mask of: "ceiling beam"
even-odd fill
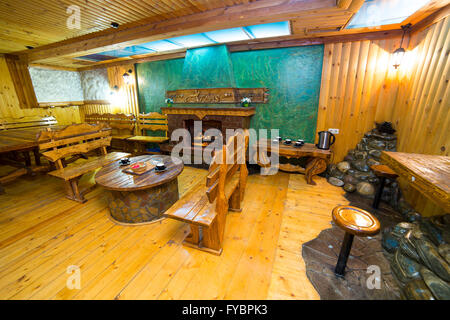
[[[196,33],[255,24],[267,23],[293,19],[310,11],[326,8],[335,8],[337,0],[259,0],[254,2],[216,9],[155,23],[150,23],[145,20],[115,29],[110,29],[70,39],[21,52],[26,55],[30,63],[57,57],[73,57],[106,51],[156,40]]]

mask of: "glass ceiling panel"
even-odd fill
[[[165,40],[161,40],[152,42],[148,43],[142,44],[139,46],[151,49],[157,51],[165,51],[176,50],[182,48],[181,46],[175,44]]]
[[[360,10],[356,13],[347,27],[347,29],[371,27],[401,23],[431,0],[366,0]]]
[[[236,41],[247,40],[251,39],[244,31],[242,28],[231,28],[233,29],[220,30],[208,32],[204,33],[207,37],[218,43],[223,43]]]
[[[77,58],[97,62],[111,60],[113,59],[156,52],[161,52],[175,50],[185,48],[190,48],[216,44],[217,43],[223,43],[246,40],[254,38],[263,38],[290,35],[290,29],[288,21],[273,23],[221,30],[214,31],[156,41],[151,42],[116,50],[112,50],[96,54],[83,56]]]
[[[173,43],[182,45],[183,46],[188,48],[192,47],[196,47],[206,45],[212,44],[216,43],[203,34],[193,34],[195,35],[191,35],[173,38],[167,39],[169,41]]]
[[[263,38],[290,35],[290,30],[289,23],[288,21],[284,21],[282,22],[272,23],[245,27],[246,30],[255,38]]]

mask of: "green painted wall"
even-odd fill
[[[145,112],[160,111],[160,107],[165,106],[165,91],[188,88],[228,87],[234,83],[239,87],[268,87],[270,92],[269,102],[265,104],[255,104],[257,110],[251,121],[251,127],[256,129],[265,128],[269,129],[276,128],[280,129],[281,136],[295,139],[302,138],[309,142],[313,142],[316,128],[323,57],[323,45],[309,46],[228,53],[225,45],[194,49],[188,51],[185,59],[177,59],[144,63],[136,65],[138,81],[138,92],[140,108]],[[188,78],[186,71],[191,72],[194,76]],[[231,107],[235,105],[226,105]]]

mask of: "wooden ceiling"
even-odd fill
[[[72,68],[81,68],[99,64],[73,59],[80,56],[171,37],[227,28],[287,20],[291,22],[292,35],[276,39],[254,40],[236,44],[241,46],[273,41],[318,38],[384,30],[400,30],[400,25],[385,26],[381,29],[344,29],[354,13],[360,9],[364,0],[164,0],[5,0],[0,1],[0,53],[14,53],[26,58],[30,64]],[[404,22],[416,23],[449,4],[450,0],[433,0]],[[69,29],[66,24],[69,14],[65,12],[70,5],[77,5],[81,10],[81,29]],[[114,62],[158,55],[158,54],[117,59]],[[111,21],[121,24],[118,29],[111,28]],[[36,48],[28,51],[25,46],[32,46]]]

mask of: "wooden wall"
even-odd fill
[[[24,104],[20,102],[20,99],[15,89],[14,83],[12,78],[6,61],[4,57],[0,57],[0,118],[8,118],[15,117],[13,118],[36,115],[42,116],[47,115],[54,115],[60,124],[70,124],[74,122],[80,122],[80,114],[77,106],[70,107],[40,108],[23,108]]]
[[[395,100],[399,84],[398,73],[391,64],[392,53],[400,44],[400,37],[384,40],[347,42],[326,44],[324,56],[317,126],[317,132],[336,127],[340,132],[336,137],[336,142],[333,147],[334,155],[334,162],[342,161],[349,149],[354,148],[366,132],[374,127],[375,121],[390,121],[395,107]]]
[[[398,151],[405,152],[442,155],[449,156],[450,146],[450,90],[449,86],[450,74],[450,63],[449,59],[450,45],[449,29],[450,25],[450,18],[448,17],[422,31],[412,35],[407,60],[408,68],[401,71],[404,73],[409,72],[409,81],[402,81],[398,94],[392,119],[398,130]],[[406,199],[420,212],[427,216],[444,213],[442,209],[424,197],[417,191],[411,188],[406,181],[401,181],[401,185],[405,194]],[[403,73],[401,77],[407,77]]]
[[[448,37],[450,18],[448,17],[425,29],[406,38],[404,46],[409,46],[404,61],[397,71],[391,64],[392,53],[399,45],[400,38],[372,41],[362,41],[327,44],[325,50],[317,126],[317,132],[337,127],[340,131],[334,146],[334,162],[342,161],[349,150],[355,147],[366,131],[373,129],[375,121],[391,121],[398,132],[398,151],[429,154],[449,155],[450,143],[450,102],[449,91],[450,63],[448,57],[450,50]],[[410,188],[406,182],[400,181],[406,198],[418,211],[427,216],[442,213],[442,210]]]

